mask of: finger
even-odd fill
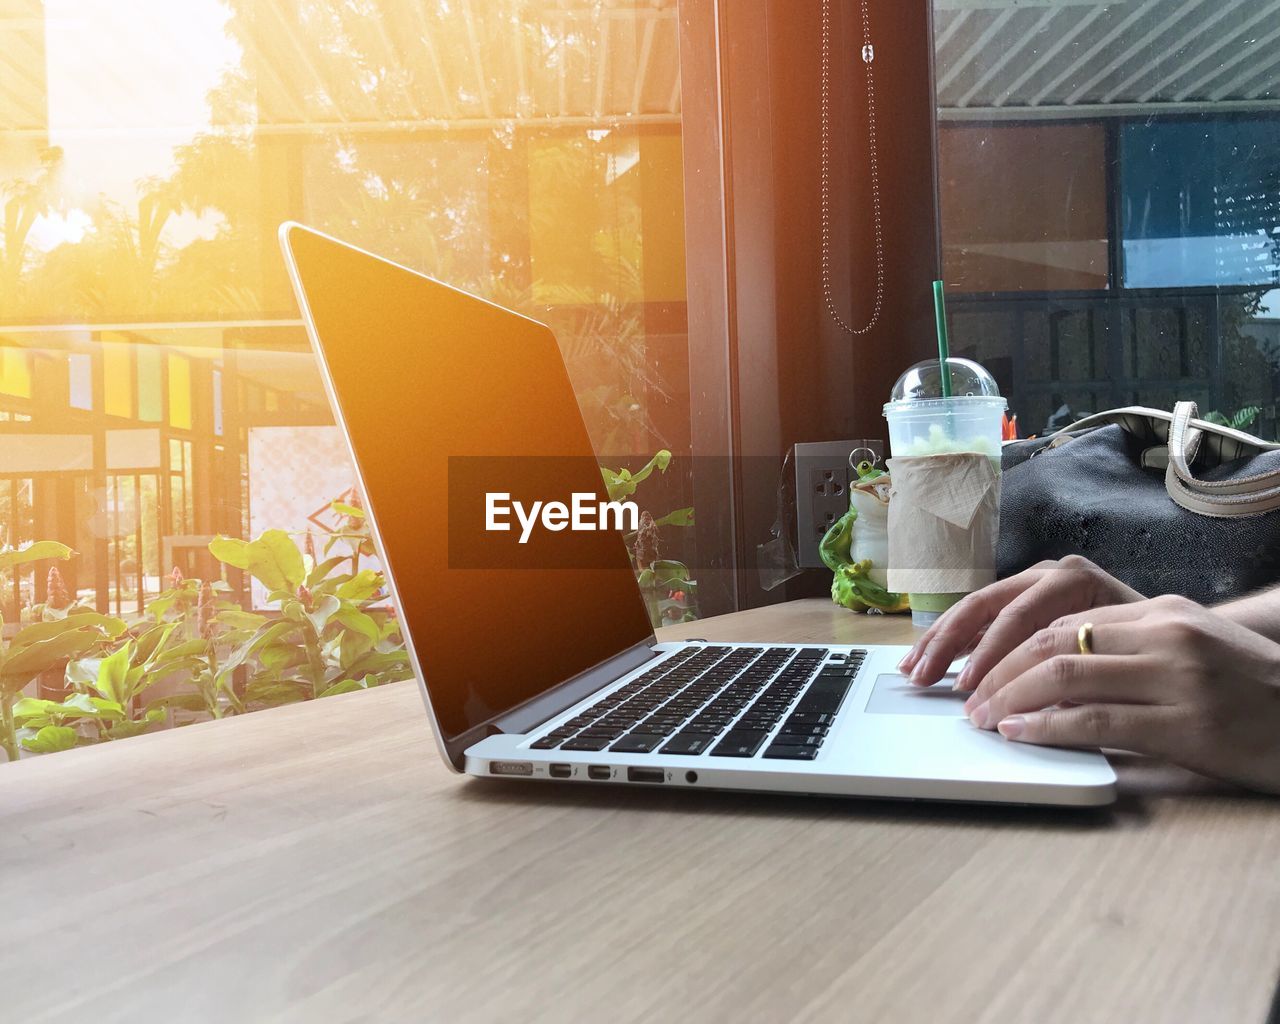
[[[970,720],[980,728],[995,728],[1000,721],[1011,715],[1037,711],[1065,702],[1078,704],[1111,703],[1161,704],[1160,660],[1149,656],[1101,655],[1086,656],[1074,654],[1056,656],[1037,664],[1008,683],[987,701],[979,703],[970,712]]]
[[[965,703],[966,711],[988,701],[1003,687],[1038,664],[1059,656],[1079,654],[1079,627],[1068,618],[1065,624],[1056,623],[1037,632],[1023,642],[986,674]],[[1150,649],[1149,640],[1125,622],[1107,622],[1106,609],[1100,609],[1091,616],[1102,621],[1093,623],[1093,650],[1095,654],[1127,655],[1140,654]],[[1136,606],[1121,606],[1130,610]],[[1130,618],[1138,618],[1132,612]]]
[[[1031,713],[1008,716],[999,723],[999,731],[1005,738],[1013,741],[1066,747],[1111,747],[1149,755],[1160,755],[1176,719],[1176,711],[1166,706],[1097,703],[1067,708],[1054,708]]]
[[[1073,583],[1073,574],[1049,572],[1011,603],[995,618],[982,641],[976,646],[965,669],[957,680],[957,690],[975,689],[989,672],[1021,644],[1037,632],[1065,616],[1083,612],[1089,605],[1088,599]]]
[[[961,617],[971,617],[978,622],[978,628],[984,628],[1003,605],[1034,584],[1047,568],[1056,563],[1044,562],[1012,577],[998,582],[967,596],[945,612],[922,634],[899,665],[900,672],[909,672],[919,663],[923,655],[940,632],[952,628],[951,623]]]
[[[911,681],[916,685],[927,686],[937,682],[945,674],[952,662],[975,643],[980,632],[988,627],[1006,606],[1035,585],[1038,577],[1032,575],[1036,570],[1029,571],[996,583],[967,596],[947,611],[927,630],[904,660],[899,670],[910,673]]]

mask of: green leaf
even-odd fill
[[[76,658],[93,649],[103,637],[98,629],[73,629],[66,630],[46,639],[21,644],[13,643],[0,667],[0,691],[11,692],[21,688],[34,677],[47,670],[58,666],[68,659]]]
[[[389,679],[408,679],[413,674],[409,668],[407,652],[402,649],[394,652],[372,652],[361,658],[347,669],[349,675],[354,676],[371,673],[380,675],[387,674]]]
[[[317,563],[306,578],[306,585],[313,590],[329,577],[333,571],[349,561],[349,556],[336,556]]]
[[[134,649],[132,640],[102,660],[99,665],[96,689],[101,696],[123,705],[129,699],[128,684],[128,676]]]
[[[218,536],[207,545],[210,551],[219,561],[245,571],[249,567],[249,544],[241,539]]]
[[[125,626],[122,621],[93,613],[89,615],[79,615],[61,618],[56,620],[34,623],[21,629],[11,641],[10,652],[30,643],[44,640],[72,630],[100,628],[99,618],[113,625]]]
[[[67,560],[76,552],[68,546],[54,541],[37,541],[18,549],[0,549],[0,571],[19,565],[47,559]]]
[[[125,621],[117,617],[104,615],[92,610],[83,610],[73,608],[68,616],[62,619],[58,624],[65,628],[81,628],[94,626],[102,630],[107,637],[113,639],[120,637],[128,628]],[[45,623],[41,625],[55,625],[55,623]]]
[[[673,511],[655,521],[655,526],[661,527],[666,526],[687,527],[694,524],[694,510],[691,506]]]
[[[263,667],[274,672],[278,672],[302,661],[304,656],[303,650],[299,647],[293,645],[277,643],[262,647],[256,652],[257,656]]]
[[[216,619],[219,624],[229,629],[240,630],[256,630],[268,621],[265,616],[237,608],[223,610],[217,613]]]
[[[209,646],[209,641],[198,639],[181,643],[160,651],[152,660],[152,667],[157,670],[164,668],[165,672],[174,671],[174,664],[180,662],[189,662],[207,654]]]
[[[176,602],[178,597],[178,592],[170,590],[148,602],[146,606],[146,613],[157,621],[161,620]]]
[[[281,602],[280,612],[282,619],[291,623],[301,624],[306,618],[307,612],[300,600],[290,597],[284,597]]]
[[[249,572],[271,591],[295,591],[305,578],[306,572],[302,553],[287,533],[281,530],[268,530],[247,546],[247,567]]]
[[[132,720],[125,720],[112,724],[105,729],[105,734],[109,740],[117,740],[131,737],[143,733],[156,718],[149,721],[145,719],[136,721]],[[164,713],[163,709],[159,709],[161,717]]]
[[[332,510],[341,514],[357,518],[364,519],[366,515],[364,511],[351,505],[337,501],[333,501],[331,505]]]
[[[341,633],[337,651],[337,659],[344,670],[372,651],[377,641],[371,639],[364,634],[353,630],[348,630]]]
[[[381,573],[370,569],[363,569],[349,580],[339,585],[334,592],[337,597],[349,601],[360,602],[368,600],[378,593],[382,588],[384,580]]]
[[[23,697],[14,704],[12,709],[15,722],[19,727],[39,727],[50,724],[55,715],[61,717],[62,706],[55,701],[28,697]]]
[[[664,586],[675,586],[688,580],[690,575],[688,568],[682,562],[666,560],[660,560],[653,563],[652,567],[657,585]]]
[[[323,632],[331,617],[341,609],[342,603],[338,598],[332,595],[325,595],[317,601],[312,611],[306,614],[317,635]]]
[[[24,737],[21,742],[23,747],[28,750],[39,753],[51,753],[70,749],[76,746],[79,738],[75,730],[69,727],[49,725],[39,729],[35,735]]]
[[[345,605],[332,615],[332,620],[337,622],[347,629],[362,634],[375,643],[381,638],[381,631],[377,623],[369,615],[350,605]]]
[[[256,650],[268,644],[276,642],[297,631],[297,625],[290,621],[276,621],[261,630],[250,644],[250,650]]]
[[[147,630],[137,639],[135,648],[137,659],[141,662],[149,661],[164,645],[177,627],[177,623],[158,625]]]
[[[188,711],[207,711],[207,704],[203,696],[198,693],[179,693],[162,698],[148,706],[148,714],[154,708],[160,708],[162,711],[167,708],[176,708]]]
[[[106,720],[123,718],[125,713],[121,704],[115,701],[83,694],[76,694],[64,701],[64,706],[77,708],[87,717],[92,717]]]
[[[246,687],[245,696],[246,703],[254,703],[270,705],[276,705],[297,702],[305,699],[307,694],[303,687],[293,682],[255,679]]]
[[[352,692],[366,688],[366,684],[362,681],[358,681],[350,678],[346,678],[330,686],[318,694],[318,698],[328,697],[344,693]]]

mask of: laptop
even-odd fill
[[[1086,806],[1112,802],[1116,776],[1100,753],[1014,744],[971,725],[946,684],[921,692],[895,671],[905,647],[655,640],[621,530],[571,531],[551,526],[520,542],[519,530],[499,531],[491,494],[550,500],[602,492],[600,471],[556,338],[542,324],[296,223],[279,229],[284,256],[335,416],[348,442],[409,655],[445,762],[455,771],[483,778],[587,784]]]

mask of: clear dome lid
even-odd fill
[[[930,401],[943,398],[941,363],[936,359],[916,363],[901,375],[892,390],[890,404]],[[1000,398],[1000,392],[992,375],[978,363],[964,358],[952,357],[947,360],[951,378],[951,397],[956,398]]]

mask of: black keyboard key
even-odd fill
[[[825,737],[817,735],[800,736],[798,735],[780,735],[775,738],[775,743],[791,746],[818,747],[823,744]]]
[[[713,734],[686,732],[682,732],[674,736],[658,753],[662,754],[685,755],[694,755],[701,754],[712,742],[715,738]]]
[[[833,720],[834,716],[827,713],[810,713],[798,711],[789,717],[788,724],[803,725],[829,725]]]
[[[768,747],[762,756],[767,759],[811,760],[815,759],[818,753],[818,747],[795,746],[775,742]]]
[[[655,749],[666,737],[662,735],[639,733],[631,733],[621,738],[609,748],[611,752],[630,753],[648,753]]]
[[[797,712],[833,714],[838,711],[852,683],[852,679],[847,677],[837,679],[818,677],[804,694],[797,708]]]
[[[606,737],[579,737],[564,742],[560,749],[572,751],[600,751],[609,745],[610,739]]]
[[[556,748],[563,740],[559,738],[555,738],[548,736],[535,741],[530,745],[530,749],[541,750],[547,750]]]
[[[739,730],[735,729],[727,733],[711,752],[711,756],[746,757],[753,757],[763,744],[767,734],[764,730]]]
[[[625,733],[626,729],[621,727],[613,728],[608,728],[597,726],[593,726],[582,731],[579,735],[584,738],[594,738],[617,739]]]
[[[829,727],[824,725],[815,725],[795,724],[789,721],[780,730],[778,740],[785,736],[794,736],[798,737],[811,736],[823,737],[829,732]]]
[[[676,732],[681,723],[656,723],[651,720],[640,723],[636,728],[635,734],[647,734],[663,736],[668,736]]]

